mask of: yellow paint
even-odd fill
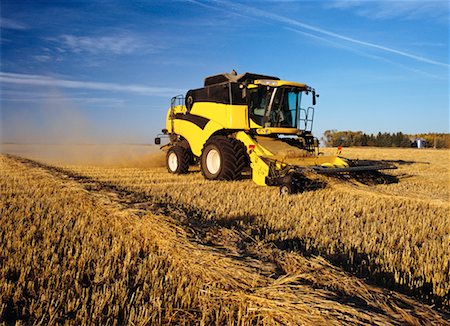
[[[250,156],[251,161],[252,177],[253,182],[254,182],[258,185],[262,186],[266,186],[266,178],[269,174],[269,167],[256,153],[252,153]]]
[[[263,126],[259,125],[251,119],[249,119],[250,121],[250,127],[251,129],[255,129],[262,128],[262,127]]]
[[[276,166],[278,170],[288,165],[301,166],[321,166],[335,168],[345,168],[349,166],[347,162],[338,156],[309,156],[287,157],[280,155],[275,155],[275,152],[272,152],[260,142],[245,132],[237,132],[234,137],[241,141],[247,149],[251,162],[252,174],[252,178],[255,183],[259,185],[265,185],[265,179],[269,174],[269,165],[261,158],[265,158],[276,161]],[[260,137],[267,144],[271,143],[266,141],[265,137]],[[271,142],[275,143],[279,141],[274,139]],[[249,150],[250,146],[254,148],[250,149]]]
[[[348,163],[344,160],[337,156],[324,156],[302,157],[298,157],[290,158],[275,156],[267,156],[267,158],[274,159],[283,163],[291,165],[304,166],[319,166],[335,168],[344,168],[349,167]]]
[[[241,141],[247,149],[250,158],[252,173],[252,179],[257,185],[265,186],[266,184],[265,178],[269,175],[269,166],[260,158],[263,156],[269,156],[274,155],[268,149],[262,146],[253,138],[248,134],[242,131],[235,134],[235,138]]]
[[[295,135],[299,133],[298,129],[294,128],[278,128],[274,127],[270,128],[258,128],[256,131],[257,133],[261,135],[280,134],[286,134]]]
[[[195,124],[189,121],[178,119],[171,119],[171,115],[176,113],[187,114],[187,110],[185,106],[177,106],[168,110],[166,122],[166,129],[171,133],[175,133],[185,138],[188,142],[194,155],[200,156],[203,148],[208,139],[215,133],[220,130],[226,129],[243,130],[249,130],[248,110],[246,105],[232,105],[209,102],[195,102],[189,114],[200,116],[210,120],[203,130]]]

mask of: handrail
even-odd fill
[[[174,114],[174,110],[176,106],[184,105],[185,99],[183,95],[176,95],[178,96],[174,96],[171,100],[170,115],[169,115],[171,122],[171,133],[175,132],[174,131],[174,118],[175,118]]]
[[[184,105],[185,99],[183,95],[176,95],[178,96],[174,96],[171,100],[171,109],[174,109],[175,105],[176,106]]]
[[[310,132],[312,131],[314,115],[314,107],[308,107],[307,109],[301,108],[299,110],[300,114],[299,115],[299,130],[303,131]],[[304,117],[302,119],[302,112],[304,113]]]

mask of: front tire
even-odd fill
[[[200,163],[203,176],[209,180],[235,180],[240,177],[247,162],[247,154],[244,145],[238,140],[221,136],[216,136],[208,141],[203,149]]]
[[[166,166],[169,173],[176,174],[183,174],[187,173],[189,168],[190,156],[188,151],[184,148],[180,146],[175,146],[170,148],[166,156]]]
[[[201,158],[201,171],[205,178],[211,180],[234,180],[240,177],[241,174],[246,162],[246,156],[245,148],[239,141],[222,136],[218,136],[213,138],[207,142],[203,150]],[[243,151],[241,147],[244,147]]]

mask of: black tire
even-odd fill
[[[284,176],[281,182],[282,182],[279,189],[280,189],[280,195],[289,195],[293,194],[297,192],[296,180],[293,175],[294,174],[289,174],[285,176]]]
[[[240,177],[243,169],[245,167],[248,160],[244,145],[239,141],[222,136],[218,136],[211,139],[206,143],[201,155],[201,171],[205,178],[211,180],[234,180]]]
[[[189,164],[191,161],[191,156],[188,150],[180,146],[172,146],[168,151],[166,157],[166,166],[169,173],[176,174],[186,174],[189,168]]]
[[[245,168],[250,166],[250,161],[245,145],[240,141],[236,139],[230,139],[231,142],[234,148],[236,160],[236,172],[235,179],[237,179],[241,178],[242,174],[242,173]]]
[[[280,195],[290,195],[296,192],[294,187],[293,184],[288,183],[280,186]]]

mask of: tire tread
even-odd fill
[[[191,160],[191,156],[188,150],[183,147],[175,145],[176,146],[171,147],[167,153],[166,158],[166,165],[167,169],[170,173],[179,174],[185,174],[188,172],[189,168],[189,164]],[[178,163],[178,167],[176,171],[171,171],[169,167],[168,160],[169,154],[173,151],[177,155]]]
[[[248,163],[248,159],[245,147],[241,142],[235,139],[222,136],[215,136],[206,142],[205,146],[203,151],[211,144],[215,145],[221,153],[223,166],[219,174],[214,178],[209,177],[205,172],[206,168],[203,164],[201,170],[204,177],[208,179],[225,180],[235,180],[240,178],[244,168]]]

